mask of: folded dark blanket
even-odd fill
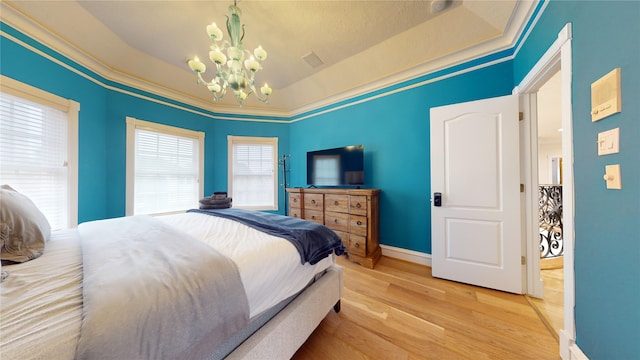
[[[227,197],[226,193],[215,193],[210,197],[206,197],[199,200],[200,205],[199,206],[200,209],[227,209],[231,207],[232,199],[233,198]]]
[[[222,199],[227,198],[227,192],[214,192],[211,198],[216,199]]]
[[[280,237],[289,240],[296,248],[300,255],[302,264],[308,262],[312,265],[318,262],[334,252],[338,256],[343,254],[346,250],[340,237],[334,232],[326,226],[305,220],[276,214],[257,211],[252,211],[240,209],[226,209],[222,210],[208,209],[192,209],[187,211],[206,214],[231,219],[271,235]]]
[[[231,204],[232,200],[232,198],[217,199],[213,198],[204,198],[199,200],[200,204],[205,205],[227,205]]]
[[[201,204],[199,207],[199,209],[226,209],[231,208],[231,204],[229,203],[224,203],[226,204],[221,204],[207,205]]]

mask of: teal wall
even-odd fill
[[[107,173],[117,175],[109,177],[108,188],[107,217],[124,216],[125,206],[125,200],[124,195],[126,187],[126,123],[125,118],[129,116],[142,120],[204,132],[205,136],[205,180],[204,193],[209,195],[215,191],[226,191],[228,182],[227,173],[228,162],[227,158],[228,148],[227,135],[275,137],[279,139],[278,149],[280,154],[288,153],[289,133],[288,124],[245,121],[225,120],[212,119],[204,116],[147,100],[117,92],[111,91],[107,97],[109,106],[106,112],[107,129],[105,134],[106,138],[107,158]],[[280,188],[279,203],[283,202],[284,189]],[[284,209],[280,203],[280,213],[284,213]]]
[[[590,359],[640,359],[640,106],[640,1],[551,1],[523,47],[514,61],[515,82],[519,82],[554,40],[566,23],[572,23],[573,31],[572,93],[575,202],[575,319],[577,344]],[[590,84],[616,67],[620,67],[622,76],[622,112],[594,123],[590,119]],[[597,156],[596,140],[598,132],[620,127],[620,154]],[[621,164],[623,190],[607,190],[602,177],[606,164]]]
[[[509,94],[513,89],[513,77],[512,62],[506,61],[496,65],[389,95],[290,124],[291,186],[306,186],[306,151],[360,144],[364,144],[365,156],[365,187],[381,188],[380,211],[380,243],[387,245],[431,254],[430,201],[430,154],[429,111],[431,107]]]
[[[0,43],[0,73],[80,103],[79,221],[84,221],[125,215],[125,116],[206,132],[205,194],[227,188],[227,135],[276,136],[280,139],[279,154],[290,154],[290,186],[306,186],[306,151],[362,143],[365,147],[365,186],[381,188],[381,243],[426,253],[431,253],[430,236],[429,107],[509,94],[557,37],[558,33],[567,22],[573,23],[573,92],[575,199],[575,319],[578,345],[590,359],[637,359],[640,348],[640,176],[640,1],[551,1],[513,61],[505,61],[474,71],[287,124],[214,119],[105,88],[5,38]],[[590,83],[616,67],[622,67],[623,112],[596,123],[590,121]],[[621,153],[598,158],[595,144],[597,132],[620,127]],[[602,178],[605,164],[622,164],[623,190],[605,190]],[[3,24],[1,29],[84,73],[91,73]],[[512,54],[508,51],[477,62],[496,60]],[[109,83],[93,73],[93,78]]]
[[[78,217],[81,222],[86,220],[101,219],[107,217],[106,209],[107,197],[107,157],[105,132],[107,128],[106,113],[108,108],[107,99],[108,90],[45,58],[3,37],[0,43],[0,70],[3,75],[44,90],[62,97],[76,101],[80,103],[79,140],[79,192]],[[14,32],[18,36],[29,42],[34,46],[39,46],[31,40]],[[3,24],[2,31],[12,31]],[[43,51],[51,53],[49,49],[43,48]]]

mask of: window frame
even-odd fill
[[[198,195],[199,199],[203,198],[204,190],[204,141],[205,133],[203,132],[141,120],[127,116],[126,119],[126,188],[126,216],[134,216],[135,182],[135,130],[138,129],[161,133],[171,135],[197,139],[199,144],[198,155]],[[158,215],[175,213],[179,213],[188,209],[184,209],[163,213],[155,213],[149,215]]]
[[[233,185],[233,171],[234,161],[233,157],[234,153],[233,149],[234,145],[241,143],[243,144],[262,145],[269,145],[273,146],[273,196],[273,203],[269,205],[247,206],[238,205],[234,202],[233,207],[252,210],[260,210],[275,211],[279,210],[278,195],[278,183],[279,179],[278,166],[278,137],[264,137],[238,136],[228,135],[228,190],[229,196],[233,197],[234,192]]]
[[[65,98],[5,76],[0,74],[0,91],[18,97],[57,109],[67,114],[67,200],[67,221],[66,228],[73,228],[78,226],[78,195],[79,189],[78,182],[79,122],[79,118],[80,104],[73,100]]]

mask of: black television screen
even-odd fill
[[[356,145],[330,149],[320,150],[307,152],[307,184],[310,186],[359,186],[364,184],[364,149],[363,145]]]

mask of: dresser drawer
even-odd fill
[[[290,193],[289,196],[289,207],[292,208],[300,208],[302,207],[301,200],[301,195],[298,193]]]
[[[322,211],[312,210],[307,210],[305,207],[304,214],[304,219],[306,220],[315,222],[324,225],[324,218],[323,213]]]
[[[323,203],[323,194],[305,194],[303,198],[304,198],[304,206],[305,212],[306,214],[306,210],[313,210],[322,211],[324,210]]]
[[[345,247],[348,247],[349,245],[349,233],[341,231],[334,230],[334,231],[341,239]]]
[[[349,224],[350,222],[349,232],[353,234],[364,236],[366,236],[368,227],[367,224],[367,217],[363,216],[351,215]]]
[[[348,253],[351,254],[364,257],[366,256],[366,238],[361,236],[350,234],[349,237]]]
[[[327,194],[324,199],[325,209],[327,211],[334,212],[347,213],[349,210],[349,199],[348,195],[343,195]]]
[[[331,229],[336,230],[348,232],[349,230],[349,214],[344,213],[330,212],[325,212],[325,225]]]
[[[298,218],[302,218],[302,213],[300,208],[298,208],[290,207],[289,212],[289,216],[292,217]]]
[[[351,195],[349,198],[349,212],[352,214],[363,215],[367,215],[367,196],[361,195]]]

